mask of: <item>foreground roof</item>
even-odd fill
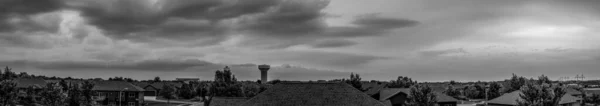
[[[488,102],[488,103],[493,104],[513,105],[518,105],[517,100],[519,100],[521,99],[519,95],[521,94],[521,91],[519,90],[504,94],[501,96],[496,98],[489,101]],[[577,101],[582,99],[575,97],[574,97],[570,95],[564,95],[559,103],[560,104],[564,104],[577,102]]]
[[[128,82],[120,81],[95,81],[94,83],[95,85],[93,89],[92,90],[110,91],[143,91],[145,90],[140,87],[136,86]]]
[[[243,103],[250,98],[242,97],[216,97],[212,99],[209,105],[210,106],[238,106],[242,103]]]
[[[240,106],[384,106],[384,104],[372,98],[349,85],[344,83],[280,83],[275,85],[263,92],[245,102]]]

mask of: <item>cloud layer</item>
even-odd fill
[[[164,75],[171,77],[200,77],[210,79],[212,72],[227,65],[237,68],[238,77],[253,80],[257,77],[255,64],[271,64],[277,67],[279,71],[273,71],[273,78],[286,79],[321,79],[344,77],[347,72],[355,72],[368,79],[378,79],[385,80],[401,75],[405,76],[409,75],[422,80],[443,80],[447,79],[466,80],[503,79],[488,77],[503,74],[509,75],[513,73],[530,75],[547,73],[550,77],[565,76],[573,73],[598,74],[591,71],[598,64],[600,37],[595,35],[600,27],[598,2],[594,0],[551,0],[547,1],[527,0],[452,0],[448,1],[430,0],[372,0],[368,1],[354,0],[333,1],[325,0],[126,0],[38,0],[34,2],[19,0],[2,0],[0,4],[0,65],[13,66],[43,74],[68,76],[73,71],[114,76],[108,72],[120,73],[130,71],[147,73],[132,77],[141,78]],[[483,77],[464,77],[479,75]],[[569,70],[574,72],[563,72]]]

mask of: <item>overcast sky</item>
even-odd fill
[[[498,80],[509,78],[512,73],[529,77],[545,74],[555,81],[560,77],[573,77],[578,74],[583,74],[589,79],[599,79],[600,72],[600,0],[334,0],[330,1],[322,0],[34,0],[1,0],[0,5],[0,65],[13,67],[14,71],[53,76],[67,76],[87,78],[121,76],[139,79],[150,79],[158,75],[165,79],[173,79],[177,77],[198,77],[209,81],[217,70],[229,65],[238,79],[255,80],[260,77],[256,64],[271,64],[270,79],[297,80],[309,80],[345,78],[352,72],[360,74],[363,80],[391,80],[398,76],[408,76],[420,81],[440,81],[455,80],[459,81]]]

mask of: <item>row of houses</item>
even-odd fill
[[[144,104],[144,89],[130,83],[122,81],[93,81],[94,85],[93,89],[96,93],[93,98],[96,105],[101,106],[114,106],[118,105],[127,106],[140,106]],[[53,80],[33,79],[23,78],[21,79],[16,79],[13,81],[17,82],[17,88],[21,90],[21,92],[29,87],[31,87],[39,89],[45,87],[49,83],[56,83],[60,80]],[[83,83],[83,81],[77,80],[65,80],[66,82],[71,84],[78,83],[78,84]]]
[[[405,102],[411,91],[407,88],[388,88],[383,84],[363,84],[363,88],[367,91],[361,91],[345,83],[331,82],[284,82],[273,85],[265,91],[251,98],[237,97],[217,97],[212,100],[210,106],[303,106],[402,106]],[[139,106],[144,103],[144,99],[150,97],[156,99],[157,93],[161,90],[163,86],[168,86],[181,87],[182,83],[178,82],[136,83],[135,84],[119,81],[94,81],[95,84],[94,91],[98,92],[94,99],[98,105],[112,105]],[[486,102],[492,106],[516,106],[519,98],[520,91],[514,91],[493,99]],[[561,106],[576,106],[582,101],[581,96],[583,93],[573,89],[567,89],[567,95],[563,96],[560,102]],[[454,98],[443,93],[439,90],[435,90],[438,106],[457,106],[461,101]],[[42,87],[50,82],[59,82],[55,80],[27,79],[18,79],[18,83],[17,87],[24,88],[31,86],[38,87]],[[600,89],[586,89],[586,93],[600,93]],[[70,83],[81,83],[81,81],[67,81]]]
[[[315,82],[310,83],[294,82],[284,82],[275,85],[256,96],[251,98],[227,97],[215,98],[212,103],[209,104],[212,106],[299,106],[297,105],[304,106],[403,106],[407,99],[411,89],[405,88],[388,88],[383,84],[363,84],[364,93],[347,84],[343,83]],[[513,92],[504,94],[499,97],[484,102],[491,106],[517,106],[517,100],[520,100],[521,91],[515,91]],[[559,102],[560,106],[577,106],[581,105],[583,92],[578,91],[574,89],[569,88],[566,95],[563,96]],[[442,93],[443,90],[439,89],[435,89],[433,90],[437,97],[437,106],[457,106],[462,101]],[[584,89],[585,93],[591,94],[600,93],[600,89]]]

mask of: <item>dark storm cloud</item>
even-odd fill
[[[319,39],[328,38],[348,38],[357,37],[380,36],[384,35],[395,29],[414,26],[419,24],[419,22],[413,20],[390,18],[378,16],[364,17],[359,17],[351,23],[356,26],[340,26],[330,27],[326,25],[323,19],[326,15],[320,12],[319,8],[315,7],[309,7],[311,8],[304,11],[306,12],[278,13],[274,13],[262,16],[257,19],[242,21],[243,26],[242,33],[252,35],[264,42],[267,40],[282,40],[285,42],[270,43],[264,43],[270,45],[264,48],[273,49],[286,48],[291,46],[315,42]],[[244,42],[244,44],[253,45],[261,41],[255,40],[251,40]]]
[[[351,46],[357,44],[357,43],[352,41],[346,40],[323,40],[325,41],[321,41],[311,44],[312,47],[317,48],[329,48],[342,47]]]
[[[403,19],[399,19],[376,16],[360,16],[351,23],[357,26],[353,27],[329,27],[325,24],[324,19],[329,16],[321,11],[330,2],[316,1],[291,1],[289,2],[285,2],[277,8],[275,12],[270,12],[260,16],[255,19],[246,20],[242,22],[243,26],[242,30],[251,34],[265,36],[283,38],[314,37],[322,38],[323,37],[349,37],[372,36],[377,36],[391,29],[414,26],[418,24],[419,22],[413,20]]]
[[[61,0],[0,0],[0,46],[5,47],[9,46],[12,47],[39,48],[45,48],[49,47],[43,42],[38,42],[31,39],[28,37],[34,35],[35,32],[46,32],[53,33],[57,32],[59,27],[57,23],[61,21],[58,15],[50,13],[63,7],[63,4]],[[49,13],[44,15],[43,13]],[[33,16],[38,15],[40,16]]]
[[[1,1],[0,2],[0,32],[11,32],[17,28],[17,27],[11,25],[11,24],[8,20],[12,18],[27,18],[27,16],[35,14],[54,11],[61,8],[63,4],[61,0],[3,0]]]
[[[142,42],[157,42],[157,39],[163,39],[177,41],[191,41],[204,38],[221,41],[224,36],[230,29],[220,21],[226,19],[237,18],[244,15],[254,14],[263,12],[274,5],[278,4],[279,0],[255,0],[251,1],[243,0],[160,0],[154,4],[144,0],[126,0],[98,1],[88,0],[86,1],[71,1],[71,7],[82,11],[82,15],[86,18],[89,23],[100,28],[113,38],[126,39]]]

